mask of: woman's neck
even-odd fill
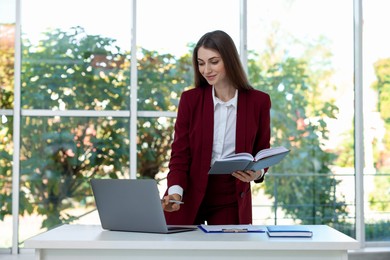
[[[236,90],[232,85],[214,85],[215,92],[215,96],[218,97],[221,101],[226,102],[234,98]]]

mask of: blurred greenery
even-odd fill
[[[384,121],[384,125],[386,130],[383,136],[377,136],[374,144],[376,149],[375,160],[375,165],[372,166],[382,172],[389,172],[390,159],[390,58],[385,59],[380,59],[374,63],[374,69],[376,77],[376,81],[371,86],[378,94],[377,110],[380,114],[380,118]]]
[[[390,166],[389,168],[390,162],[390,58],[386,59],[380,59],[374,63],[374,69],[376,77],[376,81],[371,86],[378,95],[377,109],[381,119],[384,123],[385,132],[381,136],[380,134],[375,136],[373,141],[374,159],[374,165],[369,165],[377,170],[376,177],[374,180],[375,190],[369,194],[370,209],[379,212],[390,212]],[[377,129],[380,130],[380,125]]]
[[[323,41],[305,47],[306,51],[301,57],[295,58],[284,54],[285,50],[276,44],[271,34],[265,54],[251,53],[252,59],[249,60],[249,69],[250,81],[254,83],[255,87],[270,94],[272,101],[271,119],[272,131],[272,146],[282,145],[292,150],[286,159],[271,168],[269,176],[265,182],[265,190],[269,197],[275,199],[274,210],[282,208],[287,217],[296,219],[298,223],[307,224],[324,224],[335,225],[344,219],[348,215],[343,196],[336,196],[339,181],[335,180],[329,168],[336,158],[334,154],[323,150],[324,141],[328,140],[328,131],[326,119],[335,118],[338,111],[333,100],[325,98],[324,93],[335,88],[328,83],[331,72],[326,62],[331,54],[322,47]],[[271,178],[274,173],[282,174],[279,178]],[[310,64],[314,61],[324,61],[315,65]],[[290,177],[291,173],[300,177]]]

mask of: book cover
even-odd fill
[[[300,225],[277,225],[273,226],[267,226],[267,233],[269,237],[312,237],[313,233],[308,227]]]
[[[200,229],[206,233],[250,233],[252,232],[262,233],[266,232],[263,226],[255,225],[205,225],[203,224],[198,226],[199,228]]]
[[[248,170],[252,170],[256,171],[262,169],[272,166],[278,163],[287,155],[290,150],[282,146],[278,146],[280,147],[275,147],[261,150],[254,157],[248,153],[240,153],[216,160],[209,171],[209,174],[230,174],[234,172],[239,170],[243,171]]]

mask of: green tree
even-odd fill
[[[88,179],[94,177],[100,178],[105,177],[118,178],[123,177],[128,168],[129,149],[128,128],[128,119],[101,117],[96,118],[55,116],[43,117],[22,117],[21,148],[21,197],[26,199],[29,203],[21,203],[20,212],[36,213],[46,217],[41,226],[51,227],[63,222],[71,221],[80,214],[68,212],[80,205],[88,206],[91,202],[88,198],[91,194]],[[97,110],[115,110],[128,108],[129,78],[126,73],[129,67],[127,54],[121,52],[112,39],[86,34],[82,28],[75,28],[67,32],[56,30],[47,32],[44,39],[34,46],[26,39],[23,43],[22,83],[22,107],[26,109],[42,109],[57,110],[74,109]]]
[[[91,194],[88,181],[91,178],[121,178],[128,173],[129,163],[129,123],[127,118],[100,118],[56,116],[52,117],[24,117],[21,144],[21,200],[20,213],[36,213],[46,217],[41,227],[49,228],[60,223],[72,221],[78,214],[70,211],[78,206],[88,206],[92,201],[87,199]],[[45,33],[44,40],[33,46],[27,39],[23,43],[22,86],[22,106],[26,109],[44,109],[55,110],[74,109],[97,110],[129,110],[130,55],[116,46],[114,40],[94,35],[87,35],[82,28],[76,27],[69,31],[53,30]],[[158,53],[141,49],[138,68],[139,72],[139,110],[167,110],[175,111],[178,101],[178,93],[188,86],[191,78],[189,54],[177,59],[169,55],[159,55]],[[169,118],[148,119],[140,118],[138,122],[138,175],[142,178],[155,178],[158,173],[166,169],[173,129],[173,120]],[[1,198],[5,209],[2,215],[10,214],[10,194]],[[186,73],[189,77],[182,77]]]
[[[374,182],[376,191],[369,194],[370,209],[380,212],[388,212],[390,209],[389,200],[390,202],[390,196],[389,192],[390,188],[390,177],[388,173],[390,169],[390,95],[390,59],[379,59],[374,65],[376,80],[371,86],[378,94],[377,110],[379,111],[381,119],[384,121],[385,133],[383,140],[377,138],[373,141],[375,165],[373,165],[378,172],[378,174],[383,174],[383,176],[376,176]]]
[[[129,109],[129,57],[115,45],[115,40],[97,35],[87,35],[83,28],[77,27],[65,32],[58,29],[46,32],[42,41],[41,39],[35,47],[27,40],[23,40],[22,87],[22,107],[26,109],[37,109],[66,110],[74,109],[97,110],[124,110]]]
[[[176,111],[180,93],[185,89],[190,87],[192,81],[191,56],[187,54],[177,58],[169,54],[165,54],[161,55],[155,51],[149,51],[142,48],[142,55],[139,59],[138,76],[138,110],[165,111]],[[173,139],[173,131],[174,119],[170,118],[138,118],[137,126],[139,139],[138,142],[138,163],[137,167],[140,177],[156,179],[156,175],[167,170],[167,165],[170,155],[170,147]]]
[[[376,140],[376,144],[375,142],[377,152],[375,160],[376,162],[375,168],[380,171],[382,170],[386,172],[390,170],[390,160],[387,158],[390,158],[390,59],[382,59],[375,62],[374,67],[375,72],[377,80],[372,84],[372,88],[378,93],[378,98],[377,109],[379,113],[385,124],[385,135],[383,140]]]
[[[323,150],[324,141],[328,140],[327,118],[334,118],[338,110],[331,100],[327,100],[323,94],[327,88],[333,88],[327,82],[331,72],[327,64],[319,61],[326,61],[330,54],[323,48],[325,39],[320,39],[317,43],[310,46],[305,46],[307,50],[301,57],[294,57],[287,55],[287,51],[276,44],[276,35],[271,35],[268,42],[267,51],[262,54],[251,53],[249,64],[250,80],[255,87],[270,94],[272,100],[271,119],[271,143],[275,146],[282,145],[291,149],[290,154],[280,163],[269,170],[273,173],[266,176],[265,187],[266,194],[275,199],[275,207],[281,207],[287,216],[300,221],[304,224],[326,224],[337,225],[346,214],[346,205],[342,198],[336,198],[336,190],[338,182],[331,174],[329,167],[335,159],[334,155]],[[273,177],[279,174],[279,178]]]
[[[12,187],[12,169],[13,133],[12,129],[13,123],[13,116],[0,115],[0,206],[0,220],[3,220],[5,215],[10,214],[12,207],[11,199],[12,193],[11,194]],[[14,47],[13,34],[15,26],[14,24],[0,24],[0,39],[2,39],[2,44],[0,44],[0,109],[12,109],[14,98],[13,92],[14,86],[14,56],[15,52]]]
[[[13,97],[14,79],[14,57],[15,53],[13,41],[9,33],[5,33],[9,31],[14,32],[15,24],[0,24],[0,38],[3,39],[3,43],[0,46],[0,109],[12,109],[13,107],[14,95]]]

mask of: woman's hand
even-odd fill
[[[161,201],[162,207],[164,211],[171,212],[178,211],[180,208],[180,204],[172,201],[177,201],[181,202],[181,196],[178,194],[174,194],[165,196],[164,197]]]
[[[239,171],[233,172],[233,174],[232,175],[238,179],[244,182],[250,182],[256,180],[262,176],[263,172],[262,170],[254,171],[249,170],[247,171]]]

